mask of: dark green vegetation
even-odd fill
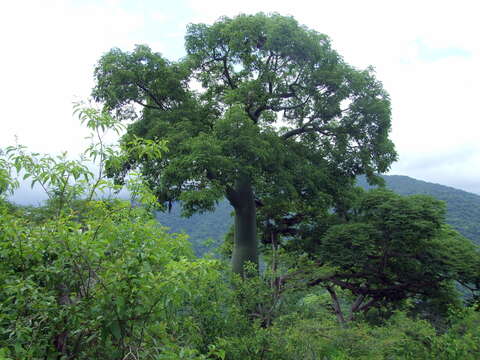
[[[445,221],[461,234],[475,243],[480,245],[480,200],[480,196],[450,187],[414,179],[406,176],[390,175],[381,175],[385,182],[385,187],[401,195],[429,195],[439,200],[445,201],[446,207]],[[171,213],[157,213],[157,217],[162,224],[171,228],[171,232],[187,232],[197,254],[201,254],[208,249],[213,249],[214,245],[220,243],[223,239],[233,221],[231,215],[231,209],[226,201],[219,203],[218,207],[211,213],[196,215],[190,218],[180,218],[180,207],[174,203]],[[368,184],[364,177],[357,177],[357,184],[365,189],[375,188]],[[202,245],[207,237],[215,240],[207,247]]]
[[[461,234],[475,243],[480,245],[480,200],[480,196],[450,187],[414,179],[406,176],[390,175],[381,175],[385,182],[385,187],[401,195],[429,195],[446,203],[446,223],[450,225]],[[201,255],[216,248],[223,240],[233,222],[232,214],[233,208],[225,200],[219,202],[214,211],[200,214],[194,214],[190,217],[182,217],[180,204],[172,203],[171,211],[156,211],[156,217],[161,224],[170,228],[170,232],[176,233],[185,232],[192,244],[196,255]],[[365,178],[358,177],[358,185],[366,189],[374,188],[366,182]]]
[[[429,195],[446,203],[446,222],[461,233],[465,237],[480,245],[480,196],[450,187],[418,180],[405,176],[399,176],[394,175],[390,176],[381,176],[384,178],[386,187],[401,195],[407,195],[420,194]],[[370,187],[364,178],[359,178],[359,185],[366,188]]]
[[[387,168],[396,155],[387,137],[389,126],[389,99],[370,73],[351,69],[331,50],[325,37],[297,25],[292,18],[260,15],[221,20],[212,26],[191,25],[187,38],[188,58],[179,63],[170,63],[143,46],[128,54],[115,49],[102,57],[97,72],[95,95],[108,103],[101,109],[77,106],[75,111],[93,134],[82,161],[30,153],[21,145],[0,150],[0,360],[81,359],[129,360],[146,359],[237,360],[358,359],[478,359],[480,354],[480,248],[444,223],[445,203],[428,196],[401,196],[384,189],[365,190],[354,186],[354,175],[365,172],[372,182],[377,179],[372,172]],[[186,236],[167,233],[151,214],[180,199],[187,214],[209,210],[225,195],[235,210],[235,233],[229,232],[222,247],[222,255],[233,258],[233,269],[226,258],[195,257]],[[27,208],[11,205],[5,198],[18,187],[18,176],[40,185],[49,199],[43,207]],[[117,147],[105,144],[105,131],[122,129],[122,120],[136,116],[126,105],[133,101],[144,108]],[[192,75],[204,81],[205,93],[194,93],[186,84]],[[275,111],[283,111],[290,127],[274,128]],[[106,195],[118,193],[124,185],[132,198],[123,200]],[[100,173],[93,175],[83,161],[96,161]],[[257,267],[257,253],[262,255],[262,268]]]
[[[120,182],[126,171],[138,166],[160,202],[168,203],[181,200],[186,214],[212,210],[220,199],[226,198],[234,209],[234,243],[232,255],[232,265],[235,272],[242,273],[246,262],[258,263],[257,217],[274,221],[291,212],[308,211],[317,202],[321,207],[337,205],[333,193],[337,196],[352,183],[355,175],[366,174],[373,182],[375,172],[385,172],[397,157],[388,135],[390,128],[390,102],[387,94],[371,69],[358,70],[347,64],[331,47],[328,37],[299,25],[292,17],[259,14],[251,16],[241,15],[233,19],[223,18],[212,25],[192,24],[187,28],[185,60],[170,62],[146,46],[137,46],[132,53],[113,48],[101,58],[95,71],[96,85],[93,91],[94,98],[115,114],[135,120],[122,140],[126,149],[136,138],[153,139],[160,138],[168,142],[169,150],[163,158],[126,157],[120,167],[108,167]],[[200,91],[194,91],[188,86],[193,79],[202,86]]]
[[[169,228],[169,231],[173,233],[184,233],[188,234],[189,240],[192,244],[194,251],[197,256],[201,256],[216,249],[220,246],[233,223],[232,213],[233,209],[226,200],[219,202],[214,211],[200,214],[194,214],[189,217],[181,217],[181,206],[177,203],[173,203],[170,211],[155,211],[155,217],[159,223]]]

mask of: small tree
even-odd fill
[[[320,193],[329,191],[325,184],[340,183],[359,174],[367,174],[371,180],[375,172],[384,172],[397,157],[388,135],[390,128],[390,103],[388,95],[374,76],[372,69],[358,70],[348,65],[331,47],[328,37],[299,25],[294,18],[260,13],[255,15],[241,15],[234,18],[222,18],[213,25],[193,24],[188,27],[186,39],[187,58],[172,63],[145,46],[137,46],[132,53],[113,48],[101,58],[95,71],[96,85],[93,91],[94,98],[123,117],[135,119],[122,141],[126,144],[134,136],[152,139],[158,137],[168,140],[169,154],[161,159],[128,159],[123,169],[141,163],[143,172],[161,202],[182,200],[185,213],[212,210],[218,200],[226,197],[235,210],[235,230],[232,260],[234,272],[242,273],[245,262],[258,263],[256,204],[278,202],[288,205],[291,200],[301,197],[317,198]],[[201,86],[199,91],[192,90],[192,81]]]

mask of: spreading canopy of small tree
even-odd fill
[[[115,48],[102,56],[95,71],[96,85],[93,91],[94,98],[121,116],[135,119],[123,140],[125,145],[133,137],[167,139],[169,154],[161,159],[131,159],[125,163],[123,169],[139,165],[161,202],[182,200],[185,213],[212,210],[219,199],[226,197],[235,209],[235,238],[233,254],[233,270],[241,272],[246,261],[257,263],[256,202],[286,207],[297,198],[323,199],[331,202],[331,196],[323,196],[360,173],[372,178],[375,172],[384,172],[397,157],[388,135],[390,130],[390,99],[371,69],[358,70],[349,65],[332,48],[328,37],[298,24],[292,17],[260,14],[221,19],[212,25],[200,24],[189,25],[186,37],[187,56],[179,62],[169,61],[146,46],[138,46],[130,53]],[[121,179],[122,171],[117,168],[116,173]]]

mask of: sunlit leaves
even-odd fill
[[[90,107],[85,104],[81,102],[76,102],[78,103],[74,103],[74,109],[73,114],[77,115],[82,124],[85,124],[88,129],[95,131],[100,131],[104,132],[107,130],[113,130],[118,136],[125,127],[117,118],[110,115],[110,113],[105,109],[98,109],[94,107]]]
[[[87,182],[93,178],[93,174],[86,165],[78,161],[68,159],[66,153],[57,156],[45,155],[41,155],[37,153],[29,153],[24,146],[19,145],[7,147],[5,151],[8,160],[16,171],[17,175],[22,174],[23,180],[31,179],[31,187],[38,183],[51,200],[56,196],[62,198],[74,198],[82,194],[84,190],[82,183]]]
[[[13,193],[15,189],[19,186],[18,180],[14,177],[12,173],[13,167],[11,163],[5,155],[3,151],[0,148],[0,198]]]

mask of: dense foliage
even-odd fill
[[[478,220],[480,216],[480,196],[478,195],[442,185],[430,183],[405,176],[391,175],[382,175],[386,188],[391,190],[400,195],[429,195],[439,200],[443,200],[446,206],[445,221],[461,234],[476,244],[480,246],[480,224]],[[199,255],[208,250],[213,250],[223,239],[233,221],[231,214],[232,210],[227,201],[221,201],[213,212],[195,215],[189,218],[181,218],[180,204],[173,204],[172,212],[159,212],[157,217],[161,223],[171,228],[172,232],[180,232],[184,231],[189,234],[191,242]],[[357,184],[365,189],[371,189],[375,187],[369,185],[364,177],[357,177]],[[203,244],[206,238],[213,239],[211,245],[206,248]]]
[[[463,235],[476,243],[480,245],[480,224],[478,220],[480,217],[480,196],[475,194],[470,193],[442,185],[430,183],[405,176],[392,175],[390,176],[383,176],[386,187],[401,195],[423,194],[432,196],[437,199],[445,201],[447,209],[446,214],[446,222],[451,225]],[[364,178],[359,178],[359,185],[369,188],[370,187],[367,183]]]
[[[480,265],[478,247],[444,224],[444,203],[429,197],[419,195],[407,197],[402,197],[386,190],[373,190],[368,193],[357,192],[357,198],[348,211],[348,217],[336,221],[332,219],[328,227],[323,220],[318,224],[312,223],[314,228],[307,231],[298,230],[294,241],[287,242],[285,246],[291,249],[299,248],[316,260],[315,267],[328,266],[332,269],[309,280],[309,285],[323,284],[330,294],[340,321],[344,323],[346,319],[337,300],[336,287],[348,292],[355,298],[350,309],[350,320],[359,312],[367,313],[373,308],[395,307],[405,299],[413,300],[418,308],[428,307],[427,303],[452,304],[458,296],[453,289],[455,281],[475,290],[471,295],[479,288]],[[438,315],[442,310],[436,307],[433,311]],[[308,273],[300,272],[302,278],[308,277]]]
[[[219,202],[214,211],[200,214],[194,214],[189,217],[185,217],[181,216],[181,207],[179,203],[173,203],[169,211],[156,211],[155,216],[159,223],[168,227],[170,232],[175,233],[185,233],[189,235],[189,240],[192,244],[194,251],[197,256],[202,256],[209,252],[215,252],[222,243],[233,222],[232,212],[233,210],[227,201]]]

